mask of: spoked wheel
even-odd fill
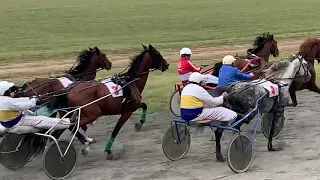
[[[177,117],[180,117],[180,104],[181,98],[179,92],[179,90],[176,90],[172,95],[170,99],[170,110],[173,114],[174,115]]]
[[[6,134],[3,138],[0,144],[0,163],[5,167],[11,170],[15,170],[24,166],[28,161],[33,154],[33,150],[31,147],[31,141],[29,140],[25,141],[27,140],[24,139],[25,135],[21,135],[9,133],[6,133]]]
[[[228,165],[233,172],[237,173],[241,173],[247,171],[251,165],[253,160],[253,146],[252,144],[248,147],[251,141],[249,136],[248,136],[244,134],[235,134],[231,140],[230,140],[227,152],[227,157]]]
[[[264,135],[267,139],[269,138],[271,125],[272,121],[274,117],[272,113],[266,113],[262,116],[261,127],[262,131]],[[284,125],[284,121],[285,117],[280,117],[276,120],[275,125],[275,127],[273,137],[274,139],[279,137],[281,134],[283,130]]]
[[[175,124],[178,125],[172,124],[166,131],[163,138],[162,143],[162,147],[163,151],[167,158],[173,161],[176,160],[180,159],[185,155],[186,155],[190,147],[191,139],[190,133],[186,126],[183,124]],[[179,143],[178,136],[178,132],[179,134],[180,141]]]
[[[61,157],[57,146],[55,142],[53,140],[48,146],[45,152],[44,153],[44,159],[43,163],[44,169],[46,173],[51,179],[58,180],[64,179],[71,175],[75,168],[77,163],[77,154],[75,148],[71,145],[68,150],[64,157]],[[57,140],[62,153],[64,154],[69,144],[69,141],[65,140]]]

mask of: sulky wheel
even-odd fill
[[[77,154],[75,148],[71,144],[67,152],[64,157],[61,157],[57,146],[55,142],[56,141],[52,141],[45,150],[44,155],[43,163],[44,169],[47,175],[52,179],[57,180],[64,179],[71,175],[75,168],[77,163]],[[62,153],[63,154],[64,154],[69,144],[69,141],[65,140],[57,140]]]
[[[25,140],[25,136],[23,135],[14,134],[10,133],[6,133],[1,142],[0,143],[0,163],[5,167],[11,170],[15,170],[22,167],[28,162],[30,158],[33,153],[33,149],[31,147],[31,141],[29,140]]]
[[[170,110],[174,116],[175,115],[176,117],[180,117],[180,101],[181,101],[180,97],[179,90],[176,90],[172,95],[170,99]]]
[[[268,139],[270,134],[270,129],[272,121],[274,117],[272,113],[266,113],[262,115],[261,126],[262,131],[265,137]],[[279,117],[277,121],[276,119],[275,126],[273,137],[274,138],[278,138],[282,132],[283,130],[284,125],[284,121],[285,117]]]
[[[247,171],[251,165],[253,160],[253,148],[252,144],[248,147],[251,141],[249,136],[248,136],[244,134],[237,134],[232,137],[232,138],[229,143],[227,153],[227,159],[230,169],[236,173],[241,173]]]
[[[172,124],[166,131],[163,138],[162,143],[162,147],[163,151],[167,158],[173,161],[176,160],[180,159],[185,155],[186,155],[190,147],[191,139],[190,133],[186,126],[183,124],[175,124],[178,125]],[[180,140],[178,143],[178,139],[177,132],[179,132]]]

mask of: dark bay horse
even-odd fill
[[[83,50],[79,55],[76,62],[77,66],[72,67],[63,77],[66,77],[71,80],[76,81],[85,81],[92,80],[96,78],[96,73],[98,69],[106,69],[110,71],[112,64],[106,56],[106,54],[101,52],[97,47],[89,48],[89,50]],[[28,97],[36,95],[43,95],[54,92],[60,90],[64,88],[63,84],[56,78],[37,78],[29,83],[27,83],[23,86],[25,89],[16,92],[17,96],[21,96]]]
[[[113,131],[109,141],[105,149],[107,153],[107,160],[113,160],[117,158],[112,154],[111,149],[113,143],[119,131],[124,124],[138,108],[142,108],[143,111],[140,122],[135,124],[136,131],[139,131],[146,119],[147,105],[143,102],[141,96],[147,81],[150,70],[158,70],[165,71],[168,69],[169,65],[159,52],[150,44],[148,47],[144,46],[144,50],[132,60],[128,70],[126,73],[117,75],[111,79],[115,84],[121,84],[123,88],[123,96],[119,97],[105,96],[110,95],[110,91],[104,83],[94,81],[88,82],[81,82],[72,87],[68,91],[68,93],[62,96],[57,96],[56,102],[52,103],[52,108],[75,107],[83,106],[100,98],[106,97],[99,101],[89,105],[81,109],[80,120],[80,126],[91,123],[101,116],[106,115],[121,115],[121,116]],[[62,131],[56,131],[54,136],[58,137],[64,132]]]
[[[83,50],[79,55],[76,62],[72,68],[68,71],[66,73],[63,77],[67,78],[74,83],[76,81],[87,81],[96,79],[96,74],[99,69],[103,69],[110,70],[112,65],[106,56],[106,54],[101,52],[98,47],[90,48],[89,46],[89,50]],[[44,99],[50,100],[50,96],[54,93],[64,89],[64,86],[58,78],[37,78],[29,83],[25,83],[22,87],[15,86],[9,89],[4,95],[9,95],[12,91],[15,95],[15,97],[28,97],[38,95],[42,95]],[[81,141],[89,141],[95,142],[91,138],[85,137],[81,134],[77,132],[77,138]],[[87,126],[80,127],[86,132]]]
[[[247,55],[245,56],[240,56],[236,55],[235,58],[237,59],[233,64],[233,66],[237,67],[238,69],[244,71],[242,72],[247,72],[257,70],[265,66],[269,61],[269,57],[272,55],[273,57],[277,57],[279,56],[279,52],[277,44],[277,42],[274,37],[274,35],[267,33],[265,33],[260,36],[256,37],[253,43],[253,48],[248,49],[247,51]],[[218,77],[220,68],[222,66],[222,62],[217,62],[214,67],[214,71],[212,74]],[[260,60],[253,63],[244,70],[243,70],[245,68],[249,61],[249,60],[253,58],[252,56],[253,54],[256,56],[260,57]]]
[[[320,57],[320,39],[316,38],[310,38],[303,42],[300,46],[298,54],[302,56],[308,63],[308,67],[309,71],[311,74],[311,78],[308,82],[304,83],[294,81],[291,85],[289,89],[290,95],[292,102],[291,106],[297,106],[296,91],[307,89],[311,91],[316,92],[320,94],[320,90],[318,86],[316,84],[316,72],[314,66],[314,61]]]

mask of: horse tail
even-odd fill
[[[67,108],[68,106],[68,93],[71,89],[72,88],[68,88],[61,90],[54,94],[47,106],[49,110],[53,111],[61,108]]]
[[[47,106],[50,110],[54,110],[62,108],[64,108],[68,107],[68,94],[64,94],[62,95],[56,96],[52,98],[50,102],[49,102]]]
[[[222,62],[219,62],[215,64],[214,67],[214,72],[213,70],[212,75],[217,76],[215,77],[219,77],[219,72],[222,65]]]
[[[42,155],[46,147],[46,144],[48,140],[48,138],[43,136],[40,136],[32,134],[27,134],[26,136],[25,134],[24,141],[23,139],[22,143],[30,143],[30,148],[34,150],[34,157],[38,157]]]

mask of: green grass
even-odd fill
[[[272,32],[278,38],[303,36],[320,34],[319,8],[320,0],[270,0],[266,1],[248,0],[165,0],[60,0],[0,0],[0,60],[5,60],[41,58],[57,58],[72,57],[73,53],[89,46],[97,46],[105,50],[117,52],[130,52],[139,48],[141,43],[151,43],[163,49],[177,49],[183,46],[210,46],[216,44],[251,42],[255,35],[268,31]]]

